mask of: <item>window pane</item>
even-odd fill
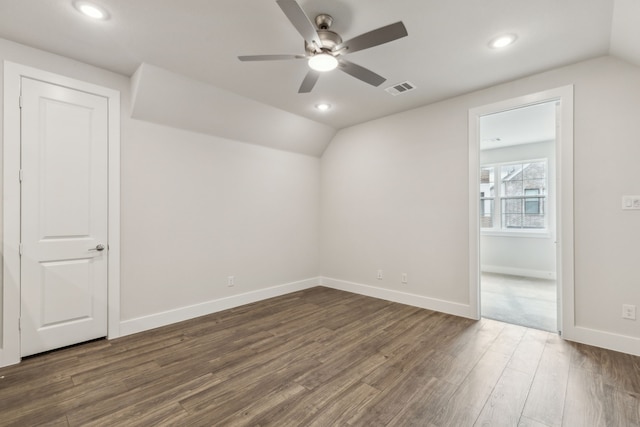
[[[522,181],[504,181],[503,184],[503,196],[518,196],[523,195],[523,190]]]
[[[515,228],[526,228],[541,229],[545,228],[544,204],[546,199],[545,197],[527,198],[517,197],[519,198],[502,198],[502,227],[510,229]]]
[[[525,214],[539,214],[540,207],[540,203],[538,199],[525,199]]]
[[[525,194],[545,194],[546,190],[545,186],[546,180],[544,179],[530,179],[524,181],[523,184],[525,190]],[[537,192],[527,192],[531,190]]]
[[[481,167],[480,187],[481,197],[493,197],[495,194],[495,169],[492,167]]]
[[[492,228],[494,224],[493,215],[494,217],[494,207],[493,209],[495,190],[495,168],[491,167],[482,167],[480,173],[480,224],[481,228]]]
[[[544,180],[546,177],[546,162],[534,162],[523,165],[523,172],[524,180],[535,179],[540,179]]]

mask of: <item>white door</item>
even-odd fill
[[[25,356],[101,337],[107,336],[107,286],[108,132],[108,98],[57,85],[23,77],[21,83],[21,318],[21,355]]]

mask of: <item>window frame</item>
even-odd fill
[[[480,229],[481,235],[492,236],[523,237],[546,238],[550,237],[550,216],[549,205],[551,195],[549,189],[549,158],[537,158],[480,164],[480,182],[481,180],[482,170],[488,168],[493,168],[493,175],[494,195],[485,196],[481,195],[478,199],[479,203],[479,213]],[[543,162],[545,166],[544,193],[536,195],[523,194],[522,196],[502,196],[502,183],[501,168],[512,165],[519,165]],[[546,207],[544,215],[544,228],[509,228],[503,226],[503,221],[502,206],[503,200],[515,199],[520,197],[523,201],[523,215],[525,212],[527,199],[531,199],[536,198],[538,203],[538,213],[541,208],[541,198]],[[482,227],[482,219],[480,214],[485,212],[483,203],[491,199],[493,212],[492,219],[492,227]],[[522,191],[526,193],[526,188]]]

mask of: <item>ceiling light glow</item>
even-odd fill
[[[334,69],[338,66],[338,60],[332,55],[325,53],[320,53],[313,56],[309,59],[308,64],[310,68],[316,71],[323,72],[330,71]]]
[[[327,103],[322,103],[318,104],[314,107],[320,111],[326,111],[330,109],[331,107],[331,105]]]
[[[489,45],[491,48],[498,49],[506,47],[514,43],[517,38],[516,35],[512,34],[507,34],[495,38],[490,41]]]
[[[84,1],[78,1],[74,3],[74,7],[80,12],[84,15],[93,19],[100,20],[106,20],[109,16],[106,10],[94,4]]]

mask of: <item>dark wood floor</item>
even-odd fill
[[[137,426],[179,425],[183,426],[264,425],[283,426],[632,426],[640,425],[640,358],[588,346],[564,342],[554,334],[484,319],[478,322],[334,290],[318,287],[116,340],[101,340],[29,358],[16,366],[0,369],[0,425],[103,426],[114,425]]]

